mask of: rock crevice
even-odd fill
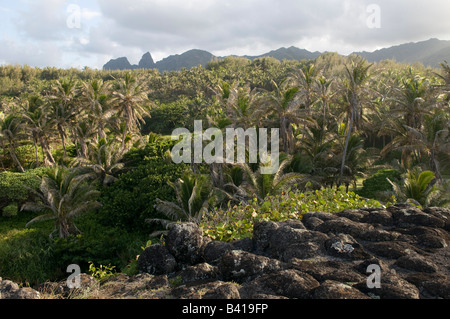
[[[98,292],[91,298],[148,298],[153,299],[172,298],[195,299],[354,299],[450,299],[450,232],[450,210],[441,208],[429,208],[422,210],[408,205],[397,205],[384,209],[372,209],[346,210],[336,214],[329,214],[321,212],[304,214],[302,221],[291,221],[279,222],[263,221],[254,225],[253,237],[230,243],[212,241],[203,235],[199,227],[191,223],[175,224],[169,232],[164,245],[153,245],[145,249],[138,259],[140,275],[131,277],[124,275],[117,276],[98,286],[87,285]],[[0,281],[0,294],[9,297],[27,296],[31,291],[23,291],[20,295],[12,284]]]

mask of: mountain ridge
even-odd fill
[[[385,48],[370,52],[363,51],[351,53],[359,55],[371,62],[379,62],[383,60],[395,60],[396,62],[413,63],[420,62],[426,66],[437,67],[444,61],[450,61],[450,41],[432,38],[425,41],[406,43]],[[161,72],[168,71],[178,71],[184,68],[188,69],[200,65],[205,66],[211,61],[215,59],[221,59],[225,57],[218,57],[207,51],[198,49],[192,49],[181,54],[171,55],[155,63],[150,52],[144,54],[138,65],[132,65],[126,57],[121,57],[116,59],[112,59],[104,65],[103,70],[152,69],[157,69]],[[265,57],[271,57],[280,60],[313,60],[325,52],[312,52],[292,46],[287,48],[283,47],[258,56],[251,56],[245,55],[240,57],[252,60]]]

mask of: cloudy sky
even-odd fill
[[[295,46],[313,51],[334,51],[345,55],[355,51],[372,51],[376,49],[408,42],[415,42],[435,38],[450,40],[450,1],[446,0],[134,0],[130,1],[118,0],[0,0],[0,64],[23,64],[40,67],[53,66],[65,68],[70,67],[83,67],[100,68],[111,58],[127,56],[132,64],[136,64],[145,52],[150,51],[155,61],[173,54],[179,54],[194,48],[206,50],[218,56],[233,55],[258,55],[282,47]]]

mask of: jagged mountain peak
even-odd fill
[[[352,53],[362,56],[370,62],[378,62],[383,60],[392,59],[398,62],[411,63],[420,62],[427,66],[438,67],[440,63],[445,60],[450,61],[450,41],[445,41],[434,38],[428,40],[414,43],[412,42],[377,50],[373,52],[356,52]],[[189,69],[200,65],[205,66],[212,60],[218,58],[209,52],[198,49],[193,49],[180,54],[172,55],[158,62],[154,62],[150,52],[145,53],[138,65],[131,65],[126,57],[110,60],[104,67],[105,70],[118,70],[144,68],[145,69],[157,69],[161,72],[168,71],[177,71],[185,68]],[[242,56],[251,60],[263,57],[272,57],[279,60],[314,60],[323,53],[319,52],[311,52],[307,50],[298,48],[294,46],[280,48],[259,56]]]

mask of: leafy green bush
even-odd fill
[[[124,155],[122,160],[128,168],[147,164],[152,161],[156,157],[163,157],[167,151],[171,150],[177,142],[167,138],[164,138],[157,134],[152,134],[148,135],[149,141],[143,148],[134,148],[125,154]]]
[[[294,192],[290,191],[281,195],[269,196],[260,204],[256,199],[250,204],[246,205],[237,205],[226,210],[220,210],[209,213],[203,220],[201,224],[205,234],[214,240],[227,241],[238,240],[247,237],[251,237],[254,223],[261,220],[281,221],[292,219],[301,219],[304,213],[320,211],[332,213],[336,213],[346,209],[356,209],[366,207],[382,207],[381,203],[374,200],[365,200],[353,192],[345,192],[345,188],[341,187],[340,189],[327,189],[312,191],[304,193]]]
[[[156,198],[169,201],[175,201],[175,194],[173,189],[168,185],[167,181],[174,181],[182,175],[186,168],[186,165],[178,165],[160,158],[148,159],[147,163],[121,175],[115,183],[109,187],[104,189],[101,196],[100,201],[103,205],[99,212],[99,216],[100,220],[103,224],[123,229],[129,231],[152,231],[154,227],[144,222],[147,219],[165,217],[155,211]]]
[[[181,100],[168,104],[162,104],[158,107],[153,110],[152,109],[151,118],[146,119],[146,123],[142,126],[142,133],[145,134],[152,132],[159,134],[167,135],[172,133],[176,128],[186,127],[187,120],[188,116],[187,111],[187,99],[181,99]]]
[[[3,209],[2,213],[3,217],[13,217],[17,215],[19,209],[17,204],[14,203],[4,208]]]
[[[0,217],[0,273],[2,277],[20,283],[38,284],[47,281],[56,281],[61,274],[56,267],[56,262],[54,258],[53,249],[48,234],[52,227],[52,222],[40,224],[33,228],[25,229],[25,224],[37,214],[31,213],[24,212],[11,218]]]
[[[1,276],[19,283],[37,284],[48,281],[58,281],[68,277],[66,270],[68,265],[75,264],[79,265],[83,273],[89,273],[89,262],[99,265],[111,265],[119,270],[123,269],[129,271],[128,266],[135,260],[137,255],[141,252],[141,248],[148,239],[148,235],[130,233],[123,230],[100,225],[94,212],[81,216],[77,220],[77,225],[83,234],[62,239],[51,240],[48,235],[54,226],[52,221],[36,224],[29,228],[25,228],[26,223],[31,219],[37,216],[37,213],[24,212],[12,218],[6,218],[0,217],[0,271]]]
[[[383,199],[383,193],[389,193],[394,191],[392,186],[389,182],[388,179],[394,182],[399,182],[401,179],[401,174],[399,171],[392,169],[384,169],[377,172],[377,173],[363,182],[363,188],[357,192],[361,196],[368,198],[377,199]]]
[[[107,265],[109,266],[99,265],[97,268],[94,263],[90,262],[89,265],[89,272],[91,275],[102,283],[109,279],[110,278],[116,275],[116,271],[115,266]]]
[[[31,170],[25,173],[21,173],[5,172],[0,173],[0,209],[1,209],[15,202],[19,207],[24,203],[29,200],[32,195],[32,191],[29,189],[37,190],[40,185],[40,180],[39,176],[41,176],[45,173],[46,169],[37,169]]]
[[[126,230],[100,224],[98,221],[98,217],[94,211],[78,218],[77,225],[81,231],[81,235],[71,236],[66,239],[59,238],[53,241],[52,247],[56,266],[60,271],[65,271],[68,265],[73,264],[78,264],[81,268],[82,272],[88,273],[91,264],[100,265],[112,265],[118,270],[124,269],[130,262],[132,262],[141,251],[141,247],[148,239],[148,235],[135,232],[127,232]]]

